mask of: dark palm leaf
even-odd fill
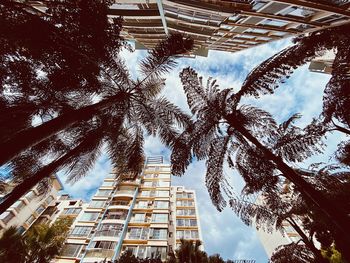
[[[230,139],[228,135],[227,137],[218,138],[213,140],[210,146],[209,157],[207,161],[207,172],[205,178],[206,185],[211,199],[214,205],[218,211],[222,211],[225,206],[226,206],[226,202],[222,194],[220,185],[222,184],[224,176],[223,174],[224,164],[226,153]]]

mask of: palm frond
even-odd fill
[[[281,157],[285,160],[291,162],[300,162],[315,154],[322,153],[324,145],[322,138],[323,134],[309,132],[305,132],[297,127],[292,127],[294,128],[289,128],[288,132],[282,135],[278,138],[274,147],[275,153]]]
[[[67,181],[73,183],[84,177],[87,173],[93,166],[96,162],[101,153],[102,146],[103,142],[103,134],[100,128],[99,130],[94,130],[89,132],[78,147],[80,148],[79,153],[71,157],[68,163],[63,165],[67,168],[66,173],[68,174]]]
[[[298,113],[293,114],[290,118],[289,118],[281,124],[280,125],[280,129],[285,130],[287,130],[291,124],[295,123],[294,122],[302,117],[302,115]]]
[[[331,49],[337,46],[337,43],[342,36],[346,36],[349,31],[349,26],[341,26],[337,28],[326,29],[309,34],[308,36],[304,36],[296,39],[296,45],[288,47],[262,63],[250,72],[244,82],[240,91],[235,95],[238,101],[239,101],[242,96],[253,96],[258,97],[262,94],[271,94],[279,85],[282,82],[292,74],[293,70],[303,65],[317,56],[322,52],[328,49]]]
[[[229,142],[229,136],[218,138],[212,141],[210,146],[209,157],[207,161],[207,172],[205,178],[206,186],[208,190],[211,199],[214,205],[218,211],[222,211],[225,206],[226,206],[226,202],[222,194],[220,187],[224,177],[223,173],[225,157]]]
[[[208,98],[207,99],[207,94],[204,89],[202,81],[202,77],[198,77],[198,75],[195,70],[189,67],[188,68],[184,68],[180,73],[180,77],[183,87],[185,93],[187,98],[187,102],[192,114],[197,114],[199,110],[206,106]]]
[[[172,34],[164,40],[159,43],[154,49],[150,50],[148,56],[140,62],[140,68],[142,73],[144,77],[158,77],[163,74],[169,72],[169,70],[176,66],[176,62],[174,56],[185,53],[191,50],[193,45],[193,40],[186,38],[185,40],[181,34]]]

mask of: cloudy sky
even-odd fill
[[[189,167],[185,175],[181,178],[173,177],[172,185],[181,185],[196,190],[205,249],[209,254],[218,253],[225,259],[255,259],[257,263],[267,262],[267,257],[257,237],[255,230],[244,225],[228,207],[221,214],[212,205],[205,187],[204,179],[205,171],[205,161],[194,161]],[[290,40],[288,39],[234,53],[227,53],[210,51],[208,57],[186,58],[179,59],[179,64],[172,72],[168,74],[164,94],[170,100],[183,109],[188,110],[179,77],[179,72],[185,67],[191,66],[201,75],[205,78],[211,76],[217,79],[221,88],[231,88],[237,91],[247,74],[257,65],[264,60],[290,44]],[[257,100],[252,98],[245,99],[245,104],[252,104],[262,108],[273,114],[277,121],[283,121],[295,113],[301,113],[304,117],[297,122],[301,127],[309,123],[312,119],[320,114],[322,103],[322,91],[329,78],[328,74],[310,73],[305,65],[296,71],[288,81],[272,95],[267,95]],[[88,201],[102,182],[105,175],[109,173],[111,168],[107,157],[103,155],[88,176],[73,185],[65,185],[65,191],[75,197],[84,199]],[[157,138],[147,137],[145,143],[145,150],[147,155],[163,155],[168,161],[170,153],[160,142]],[[137,68],[138,62],[146,52],[136,51],[132,53],[124,52],[123,55],[133,75],[137,75]],[[230,171],[225,171],[234,183],[237,194],[242,189],[242,182],[239,175]],[[324,160],[325,156],[329,156],[335,149],[337,143],[331,143],[327,149],[325,155],[308,160],[307,164],[316,161]],[[340,134],[329,137],[329,141],[337,141],[333,137]]]

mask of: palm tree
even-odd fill
[[[101,70],[105,70],[113,56],[125,44],[120,36],[121,24],[122,20],[118,18],[110,22],[107,16],[109,1],[73,1],[69,0],[59,1],[44,1],[48,8],[46,12],[35,12],[35,9],[23,1],[11,1],[1,1],[0,12],[0,22],[2,26],[0,30],[0,76],[1,90],[0,107],[1,111],[0,122],[1,129],[0,134],[0,141],[5,142],[17,133],[32,126],[32,118],[37,117],[45,121],[63,113],[91,103],[91,97],[101,90],[102,86],[99,80]]]
[[[41,263],[49,263],[60,252],[68,235],[69,230],[72,223],[72,218],[60,218],[54,223],[50,226],[46,224],[41,224],[35,225],[31,228],[28,231],[25,235],[24,240],[27,250],[26,262]]]
[[[226,191],[223,168],[226,159],[231,168],[235,165],[231,158],[236,155],[238,150],[244,149],[246,153],[244,158],[245,164],[239,171],[244,171],[243,178],[247,181],[257,182],[262,180],[273,185],[276,181],[272,176],[276,170],[280,170],[284,177],[294,184],[307,203],[313,204],[317,211],[321,211],[334,227],[337,245],[345,244],[350,242],[349,237],[343,234],[349,223],[347,215],[337,205],[333,203],[317,190],[282,159],[282,157],[288,162],[302,159],[317,151],[313,141],[292,140],[287,137],[281,143],[281,153],[272,148],[276,143],[277,126],[271,115],[266,112],[251,106],[239,105],[241,95],[253,91],[247,87],[236,94],[227,89],[220,91],[215,82],[209,79],[205,88],[202,82],[202,77],[198,78],[197,74],[192,68],[186,68],[181,72],[180,76],[190,109],[196,117],[194,124],[189,129],[185,130],[174,144],[171,157],[172,173],[176,175],[182,175],[189,164],[193,155],[200,159],[207,159],[207,166],[206,183],[209,193],[214,204],[220,212],[226,204],[221,190]],[[347,249],[343,245],[342,252]],[[255,179],[252,175],[260,176]]]
[[[141,172],[144,158],[143,153],[143,131],[150,135],[159,135],[163,143],[171,145],[179,133],[177,127],[188,127],[191,122],[190,118],[177,107],[158,95],[164,86],[164,81],[161,77],[162,73],[166,72],[177,64],[172,56],[188,50],[192,45],[192,40],[185,39],[180,35],[171,35],[157,46],[141,63],[142,79],[132,80],[122,61],[118,59],[118,65],[111,65],[110,73],[119,76],[114,82],[105,79],[104,92],[99,95],[106,98],[97,103],[63,114],[36,127],[29,128],[17,134],[29,139],[21,142],[16,142],[17,136],[4,143],[11,149],[10,145],[28,145],[32,146],[25,153],[24,161],[14,163],[14,168],[18,164],[28,163],[27,160],[34,160],[35,165],[33,170],[28,172],[28,165],[17,170],[22,171],[27,168],[26,174],[31,174],[8,194],[0,205],[0,213],[5,210],[21,196],[44,178],[64,167],[68,167],[69,179],[74,181],[82,177],[93,165],[100,153],[103,142],[107,142],[109,155],[119,175],[131,174],[135,176]],[[56,141],[53,145],[58,147],[52,147],[52,140],[55,140],[61,131],[66,133],[73,134],[73,139],[69,140],[68,146]],[[38,165],[41,156],[49,154],[57,155],[56,160],[46,165]],[[22,160],[21,154],[18,159]]]
[[[200,250],[201,242],[198,240],[195,242],[187,240],[181,239],[180,242],[180,247],[175,251],[177,260],[180,262],[193,263],[204,263],[208,262],[207,255],[204,251]]]
[[[48,263],[57,255],[58,255],[66,239],[72,220],[69,218],[60,218],[55,223],[50,226],[46,224],[38,224],[29,229],[24,235],[21,235],[15,227],[11,227],[5,231],[3,235],[0,239],[0,258],[1,262],[26,263]]]
[[[23,243],[21,234],[17,231],[16,227],[11,227],[5,231],[0,239],[0,261],[2,262],[15,263],[20,263],[24,262],[25,257],[24,248],[24,243]]]

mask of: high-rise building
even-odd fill
[[[169,252],[176,249],[181,238],[189,240],[202,240],[201,235],[195,194],[194,190],[187,190],[183,187],[171,186],[171,179],[170,166],[163,163],[163,157],[151,158],[147,159],[143,172],[137,179],[118,181],[113,174],[108,175],[88,205],[83,205],[83,210],[77,217],[73,224],[72,229],[61,255],[57,258],[57,262],[82,262],[86,263],[99,262],[105,259],[114,261],[124,250],[130,250],[136,256],[140,258],[153,257],[159,257],[165,261]]]
[[[12,205],[10,208],[0,215],[0,237],[6,229],[12,226],[18,227],[20,232],[24,232],[30,228],[37,221],[41,221],[45,217],[44,214],[54,203],[58,195],[58,192],[63,189],[62,185],[58,178],[54,175],[50,177],[49,187],[44,189],[39,185],[36,186],[29,191]]]
[[[194,39],[194,50],[191,55],[207,56],[209,50],[216,50],[234,52],[242,50],[272,41],[350,22],[350,1],[327,0],[217,0],[118,0],[110,7],[109,16],[114,17],[123,16],[124,20],[123,27],[123,34],[126,39],[134,40],[136,48],[151,48],[167,35],[171,33],[179,32]],[[44,10],[44,1],[29,1],[35,9]]]

